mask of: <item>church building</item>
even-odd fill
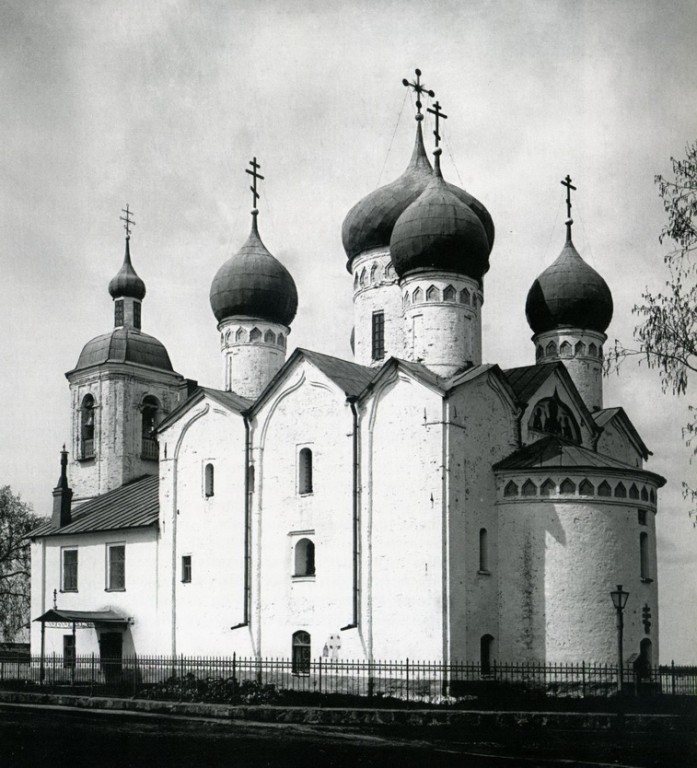
[[[650,452],[622,407],[603,403],[602,351],[614,306],[605,280],[584,261],[572,242],[571,178],[565,178],[568,217],[559,257],[532,281],[524,310],[532,332],[529,365],[515,369],[487,362],[482,330],[486,274],[495,240],[494,223],[483,203],[444,178],[440,165],[439,104],[435,105],[435,152],[424,147],[422,104],[417,100],[415,145],[400,178],[369,193],[348,212],[341,229],[354,305],[353,361],[298,347],[287,353],[299,296],[292,276],[264,245],[258,208],[252,210],[248,239],[211,278],[210,303],[220,339],[221,389],[203,387],[174,370],[164,344],[143,332],[145,287],[131,263],[129,207],[124,263],[108,286],[113,302],[113,330],[87,342],[68,376],[73,430],[63,452],[52,517],[32,533],[32,652],[105,655],[164,654],[382,660],[616,663],[618,645],[611,594],[620,584],[630,595],[624,614],[624,658],[658,659],[658,621],[655,518],[662,477],[644,468]],[[259,166],[255,157],[251,169],[255,207]],[[416,74],[417,99],[425,91]]]

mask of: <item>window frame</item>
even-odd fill
[[[114,323],[115,327],[119,328],[124,326],[125,320],[125,305],[124,299],[116,299],[114,302]]]
[[[372,312],[371,327],[371,359],[374,361],[383,360],[385,357],[385,314],[384,310],[380,310]]]
[[[293,544],[292,565],[293,569],[292,580],[314,580],[316,577],[316,550],[315,543],[311,535],[306,534],[296,538]],[[298,569],[298,557],[301,555],[298,549],[299,545],[303,545],[304,557],[304,569]]]
[[[297,491],[299,496],[308,496],[314,494],[314,453],[312,445],[306,444],[297,447],[297,470],[296,474],[297,480]],[[305,458],[303,458],[309,456],[309,465]]]
[[[106,552],[106,581],[105,592],[126,592],[126,544],[123,540],[119,542],[109,542],[105,544]],[[114,586],[114,566],[119,564],[112,561],[112,553],[121,548],[123,554],[121,564],[122,571],[121,576],[121,586]]]
[[[213,498],[215,495],[215,463],[211,460],[204,460],[203,469],[203,495],[206,500]]]
[[[79,558],[77,546],[61,547],[60,564],[61,573],[60,582],[61,586],[60,593],[79,592]],[[66,567],[66,555],[70,553],[75,553],[75,561],[71,566],[70,570],[74,570],[74,586],[70,586],[66,585],[66,578],[68,571]]]
[[[181,583],[188,584],[192,582],[192,554],[185,554],[181,556]]]

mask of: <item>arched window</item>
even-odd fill
[[[294,576],[298,577],[315,576],[315,547],[313,542],[307,538],[302,538],[295,544],[294,559]]]
[[[450,302],[455,301],[456,292],[453,286],[449,285],[444,289],[443,295],[443,299]]]
[[[214,483],[214,465],[211,463],[206,463],[204,471],[204,493],[206,498],[213,497],[215,492]]]
[[[494,638],[491,634],[486,634],[481,637],[480,644],[480,653],[481,675],[484,676],[489,676],[491,673],[491,668],[493,645]]]
[[[418,287],[413,291],[412,298],[413,303],[421,302],[422,301],[423,293],[421,288],[419,287]]]
[[[157,460],[159,455],[158,450],[158,444],[155,435],[158,417],[159,404],[157,400],[154,396],[149,395],[144,398],[142,406],[142,439],[141,458],[148,460]]]
[[[295,674],[309,674],[311,667],[311,638],[310,634],[304,631],[296,631],[292,637],[292,672]]]
[[[477,295],[478,294],[474,293],[472,295],[472,306],[476,308],[477,307],[478,299]]]
[[[489,572],[488,561],[488,536],[486,528],[481,528],[479,534],[479,572]]]
[[[504,489],[504,497],[513,497],[519,495],[519,490],[517,484],[511,480],[506,485]]]
[[[584,496],[594,496],[594,486],[589,480],[585,479],[579,484],[579,495]]]
[[[553,480],[548,478],[542,485],[540,491],[541,495],[547,497],[554,495],[556,491],[556,485]]]
[[[605,497],[611,497],[611,487],[607,481],[602,481],[598,488],[598,496]]]
[[[308,494],[313,492],[313,469],[312,452],[310,448],[305,447],[300,450],[298,456],[298,489],[300,494]]]
[[[367,273],[365,268],[363,268],[360,274],[360,285],[361,287],[365,287],[367,280]]]
[[[286,345],[286,338],[284,334],[280,333],[279,332],[277,339],[278,343],[281,348],[285,349]]]
[[[597,347],[594,343],[590,343],[588,348],[588,352],[589,356],[594,357],[598,356],[597,355]]]
[[[640,644],[640,655],[636,662],[636,670],[640,680],[650,680],[651,676],[651,669],[653,662],[652,641],[648,638],[643,638]]]
[[[576,486],[574,482],[568,478],[567,478],[561,483],[560,490],[562,494],[575,494],[576,490]]]
[[[645,531],[640,534],[640,559],[641,579],[650,579],[649,566],[649,558],[648,535]]]
[[[373,263],[370,270],[370,282],[372,285],[375,281],[376,274],[377,270],[377,264]]]
[[[426,301],[438,301],[440,298],[440,293],[437,287],[432,285],[427,289],[426,296]]]
[[[541,345],[537,345],[536,350],[536,360],[540,360],[543,356],[544,355],[544,351]]]
[[[655,493],[653,489],[650,489],[649,493],[650,501],[653,503],[655,503],[656,499],[656,497]]]
[[[404,307],[407,307],[409,303],[409,296],[408,292],[406,292],[403,297],[403,303]]]
[[[393,280],[394,278],[394,269],[391,263],[389,263],[385,266],[384,271],[384,276],[385,280]]]
[[[554,396],[544,398],[535,403],[528,424],[528,429],[560,436],[569,441],[580,444],[581,440],[581,433],[576,419],[570,407],[563,402],[555,391]]]
[[[95,429],[95,403],[93,395],[87,394],[82,401],[80,416],[80,455],[81,459],[88,459],[95,457],[95,443],[94,439]]]
[[[647,487],[642,487],[641,490],[640,496],[642,501],[648,501],[648,492],[646,488]]]
[[[523,485],[522,490],[522,496],[533,496],[537,495],[537,487],[532,480],[528,479]]]

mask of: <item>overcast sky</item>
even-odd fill
[[[449,117],[444,127],[443,174],[478,197],[492,214],[498,232],[485,287],[484,360],[506,368],[535,362],[524,312],[526,292],[537,274],[555,259],[564,243],[564,190],[558,182],[569,172],[575,182],[574,240],[582,256],[604,276],[613,293],[616,314],[607,334],[631,343],[632,309],[646,286],[659,290],[666,277],[658,237],[665,216],[653,181],[695,136],[697,4],[692,1],[426,2],[188,1],[5,0],[0,5],[2,228],[0,427],[0,484],[8,483],[41,513],[48,513],[59,469],[59,446],[69,442],[69,397],[64,372],[74,367],[83,344],[112,327],[112,303],[106,287],[124,256],[120,211],[128,201],[137,221],[131,242],[134,266],[147,285],[142,328],[166,344],[175,369],[207,386],[222,387],[218,335],[208,300],[210,282],[221,263],[245,242],[251,205],[245,166],[254,154],[262,164],[260,231],[267,246],[292,271],[300,301],[290,344],[350,358],[352,291],[339,234],[345,213],[364,195],[403,172],[413,144],[413,105],[400,81],[419,67]],[[606,382],[605,405],[623,405],[653,452],[648,468],[669,478],[660,495],[658,531],[662,661],[697,662],[697,539],[680,492],[681,479],[695,477],[681,433],[687,403],[662,394],[656,374],[631,366]]]

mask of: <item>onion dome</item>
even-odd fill
[[[395,224],[390,241],[390,249],[394,268],[400,277],[415,270],[437,269],[455,272],[480,281],[489,268],[488,258],[493,242],[493,222],[491,242],[480,216],[443,179],[440,168],[440,149],[435,152],[436,166],[431,179],[421,195],[405,209]]]
[[[348,258],[347,267],[350,272],[352,260],[361,253],[370,249],[388,246],[394,225],[401,214],[423,191],[432,177],[432,169],[424,148],[421,124],[418,121],[415,143],[411,159],[403,174],[394,181],[375,190],[354,205],[345,218],[342,228],[342,242]]]
[[[250,235],[240,250],[223,264],[214,277],[210,291],[210,302],[214,315],[219,322],[231,316],[244,315],[289,326],[296,314],[298,301],[296,286],[290,273],[267,249],[260,238],[257,226],[258,210],[254,209]]]
[[[142,301],[146,293],[146,289],[145,284],[135,271],[132,265],[130,255],[130,237],[126,237],[126,241],[124,261],[119,271],[111,280],[108,287],[109,292],[114,299],[124,297],[130,297]]]
[[[169,371],[173,370],[167,350],[161,342],[153,337],[131,328],[117,328],[110,332],[94,338],[85,345],[79,357],[75,370],[83,369],[89,367],[106,363],[133,363]]]
[[[526,302],[526,316],[533,333],[537,334],[563,327],[586,329],[604,333],[610,323],[613,313],[613,302],[611,292],[604,279],[582,259],[573,244],[569,233],[564,247],[556,261],[538,276],[529,291]],[[571,228],[567,221],[567,231]]]

